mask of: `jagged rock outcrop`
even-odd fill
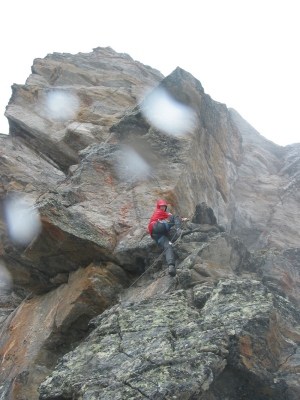
[[[88,54],[53,54],[33,62],[32,73],[25,85],[13,85],[13,94],[6,111],[10,126],[10,136],[0,135],[1,258],[13,281],[13,286],[3,289],[0,296],[1,350],[0,399],[160,399],[177,398],[210,400],[233,399],[298,399],[300,394],[299,313],[300,222],[299,218],[300,144],[283,148],[266,140],[235,111],[211,99],[194,76],[178,67],[166,78],[155,70],[109,48],[98,48]],[[177,278],[168,277],[161,251],[146,233],[146,226],[156,200],[161,197],[171,203],[173,212],[190,218],[176,242]],[[5,214],[5,202],[16,194],[24,196],[40,215],[41,231],[26,245],[15,244],[10,235]],[[159,92],[167,93],[175,102],[189,110],[191,121],[185,134],[167,134],[148,117],[149,99]]]
[[[121,118],[127,109],[135,105],[147,91],[160,81],[163,76],[156,70],[134,61],[127,54],[119,54],[108,48],[96,48],[92,53],[75,55],[54,53],[42,59],[36,59],[32,67],[32,73],[24,85],[14,85],[12,97],[6,111],[9,122],[11,135],[24,139],[29,145],[55,162],[62,170],[66,171],[70,165],[77,164],[78,160],[78,151],[90,144],[101,141],[107,138],[110,126]]]
[[[300,160],[299,156],[300,144],[295,144],[282,148],[265,139],[234,111],[230,111],[231,115],[243,138],[243,161],[240,166],[234,190],[235,208],[231,232],[241,237],[250,248],[255,249],[267,247],[274,247],[284,249],[288,246],[295,247],[299,246],[298,226],[300,193],[299,188]]]

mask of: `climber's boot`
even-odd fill
[[[174,277],[176,274],[176,269],[175,265],[169,265],[169,268],[168,266],[170,276]]]

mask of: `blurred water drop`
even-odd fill
[[[144,101],[141,110],[144,115],[154,127],[170,135],[177,136],[182,136],[193,130],[196,120],[195,112],[189,107],[177,101],[170,96],[166,90],[159,88],[149,94]]]
[[[10,291],[10,290],[12,286],[12,280],[11,275],[8,270],[5,266],[3,262],[0,261],[0,294],[2,294]]]
[[[149,175],[151,168],[149,165],[139,153],[129,146],[123,146],[119,156],[117,165],[115,166],[117,174],[120,180],[129,181],[133,182],[139,180],[145,179]]]
[[[6,200],[4,207],[5,214],[8,231],[10,237],[13,242],[23,245],[27,245],[40,233],[41,229],[41,224],[39,215],[38,211],[34,208],[26,201],[20,197],[13,197]]]
[[[80,103],[78,98],[76,95],[62,91],[56,90],[58,91],[53,91],[47,94],[46,99],[46,109],[48,117],[57,120],[67,120],[74,119],[78,111]]]

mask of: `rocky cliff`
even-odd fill
[[[11,98],[5,112],[10,126],[10,135],[0,135],[1,200],[0,339],[1,356],[0,399],[200,399],[204,400],[277,399],[297,400],[300,395],[300,274],[300,221],[299,216],[300,144],[281,147],[265,139],[236,112],[213,100],[191,74],[177,67],[167,78],[159,72],[109,48],[97,48],[88,54],[52,54],[34,61],[31,74],[24,85],[13,85]],[[173,278],[168,275],[163,255],[146,231],[147,223],[158,197],[167,200],[175,214],[189,217],[174,245],[177,259],[177,275]],[[19,231],[33,224],[25,215],[35,215],[37,229],[24,239]]]

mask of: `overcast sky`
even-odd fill
[[[132,58],[157,69],[166,76],[178,66],[193,74],[201,83],[205,91],[215,100],[235,109],[256,129],[265,137],[280,145],[286,145],[300,141],[299,101],[300,85],[299,39],[300,35],[298,0],[155,0],[148,1],[140,0],[54,0],[50,1],[32,0],[11,0],[1,2],[0,11],[1,64],[0,97],[0,133],[8,133],[7,120],[3,115],[11,95],[12,83],[24,84],[31,71],[34,58],[44,58],[48,53],[59,52],[72,53],[91,52],[93,48],[111,46],[115,51],[129,54]]]

